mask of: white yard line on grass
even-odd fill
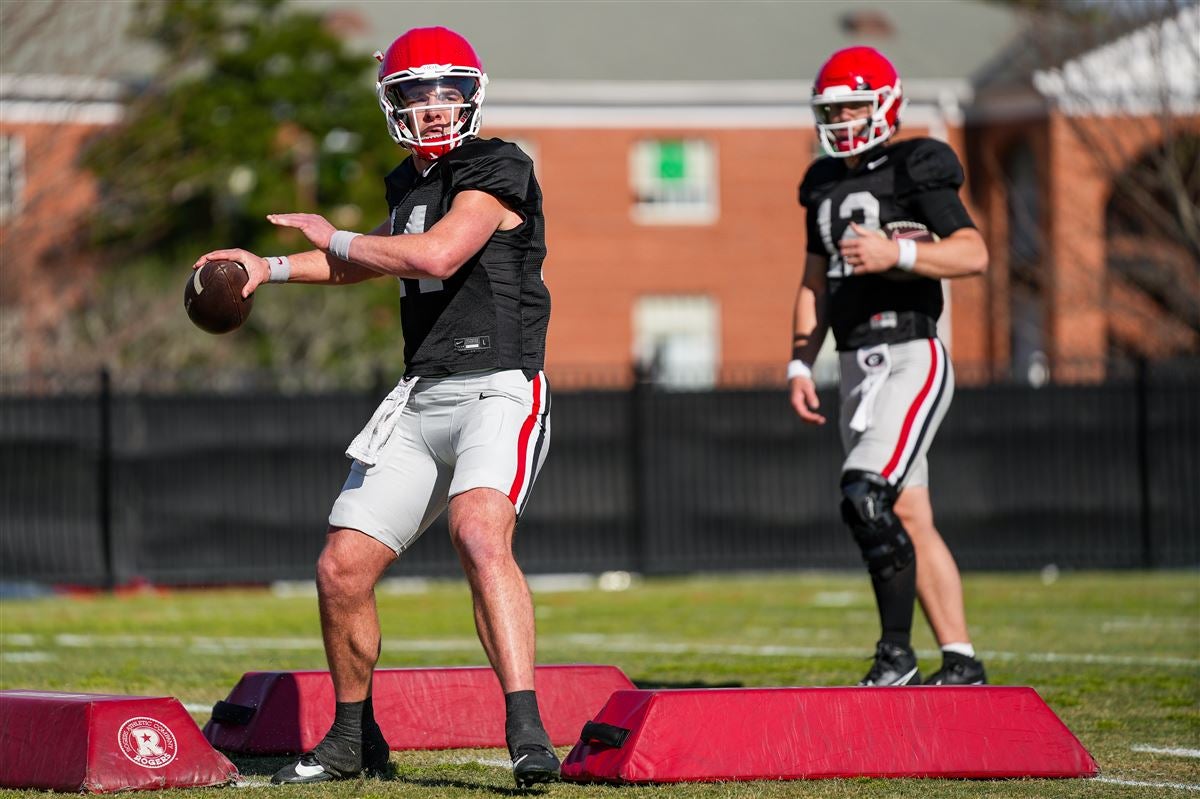
[[[640,635],[581,634],[542,636],[538,643],[545,649],[561,648],[637,654],[692,654],[761,657],[858,657],[865,651],[860,647],[823,647],[655,641]],[[122,647],[127,648],[189,648],[196,653],[209,654],[266,651],[319,651],[324,647],[319,637],[281,637],[271,638],[106,634],[74,634],[62,633],[47,637],[57,646],[70,648]],[[1176,657],[1132,656],[1090,653],[982,651],[979,656],[984,660],[1016,661],[1049,663],[1176,667],[1200,668],[1200,659]],[[383,650],[391,652],[471,652],[479,649],[479,642],[473,638],[453,639],[384,639]],[[38,643],[32,636],[0,636],[0,644],[29,646]],[[920,652],[922,656],[937,654],[932,652]]]
[[[451,762],[466,764],[477,764],[490,767],[496,767],[512,770],[512,764],[510,760],[499,758],[477,758],[464,757],[460,758],[456,758]]]
[[[982,651],[979,656],[983,659],[1012,660],[1046,663],[1090,664],[1144,666],[1142,665],[1194,667],[1200,666],[1200,659],[1172,657],[1146,657],[1083,653],[1025,652]]]
[[[1200,792],[1200,784],[1161,782],[1131,780],[1109,777],[1096,777],[1092,779],[1097,782],[1118,785],[1134,787],[1144,787],[1167,788],[1186,791]]]
[[[811,602],[812,606],[832,608],[845,607],[856,604],[866,605],[869,601],[866,593],[851,591],[822,591],[815,594]]]
[[[1139,752],[1168,755],[1189,758],[1200,758],[1200,750],[1196,749],[1157,747],[1148,745],[1132,745],[1131,750],[1135,752]]]
[[[1101,632],[1155,629],[1184,630],[1195,630],[1200,628],[1200,619],[1185,617],[1158,617],[1146,615],[1144,616],[1122,616],[1112,617],[1101,622],[1100,628]]]
[[[755,645],[658,642],[647,640],[639,636],[618,636],[579,634],[564,636],[544,636],[538,644],[550,648],[559,642],[578,647],[632,653],[703,654],[716,654],[758,656],[830,657],[855,657],[862,654],[862,648],[809,647],[785,645]],[[982,651],[979,656],[984,659],[1113,665],[1143,665],[1198,667],[1200,663],[1198,659],[1167,657],[1141,657],[1080,653]]]
[[[0,661],[15,663],[35,663],[48,662],[54,660],[55,656],[50,653],[39,651],[21,651],[19,652],[8,652],[0,653]]]

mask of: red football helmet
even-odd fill
[[[487,79],[478,56],[464,37],[444,27],[414,28],[395,40],[384,53],[375,53],[380,63],[377,87],[378,99],[386,118],[389,132],[397,143],[419,156],[432,160],[446,154],[467,139],[478,135],[482,119],[481,110]]]
[[[900,114],[904,105],[900,78],[892,62],[872,47],[856,46],[843,49],[833,54],[820,69],[814,84],[811,102],[816,119],[820,142],[826,153],[834,158],[843,158],[859,154],[889,139],[898,128]],[[870,117],[834,122],[842,106],[848,104],[870,106]]]

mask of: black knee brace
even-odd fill
[[[841,506],[842,517],[851,530],[872,576],[885,581],[891,579],[897,571],[909,565],[914,560],[914,550],[910,539],[902,524],[892,511],[898,492],[885,478],[878,474],[851,469],[843,474],[841,484],[843,499]]]

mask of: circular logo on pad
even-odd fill
[[[161,768],[172,762],[176,757],[178,750],[175,736],[165,724],[148,717],[134,717],[124,722],[118,730],[118,745],[124,755],[135,764],[147,768]]]

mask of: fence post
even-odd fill
[[[627,449],[629,453],[633,503],[631,531],[628,546],[632,570],[638,573],[645,574],[649,565],[648,517],[650,500],[647,482],[647,438],[650,432],[647,418],[652,387],[649,374],[640,364],[635,364],[633,370],[633,382],[630,391],[630,438]]]
[[[98,500],[98,517],[103,563],[103,571],[104,587],[111,591],[117,587],[114,546],[112,534],[112,467],[113,463],[112,448],[112,400],[111,377],[108,367],[103,367],[100,372],[99,394],[98,398],[100,422],[97,482]]]
[[[1143,568],[1153,568],[1155,564],[1155,554],[1153,550],[1152,528],[1151,487],[1149,471],[1149,434],[1148,385],[1148,366],[1146,358],[1139,356],[1136,360],[1135,379],[1135,403],[1136,423],[1139,523],[1141,539],[1141,558]]]
[[[372,384],[370,388],[372,403],[380,403],[389,390],[386,384],[386,380],[384,370],[381,366],[376,365],[373,371]]]

